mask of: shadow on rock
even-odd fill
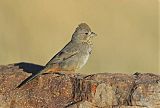
[[[13,65],[20,67],[19,68],[24,70],[25,72],[34,74],[40,71],[44,68],[44,66],[36,64],[24,62],[19,62],[21,63],[17,63]]]

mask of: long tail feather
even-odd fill
[[[41,74],[41,72],[40,72],[36,74],[34,74],[32,75],[27,78],[19,84],[16,88],[19,88],[25,84],[29,82]]]

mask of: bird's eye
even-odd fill
[[[84,33],[87,35],[88,35],[88,33]]]

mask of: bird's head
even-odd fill
[[[72,36],[72,41],[79,42],[86,42],[91,41],[91,39],[95,36],[97,35],[95,33],[91,31],[90,27],[85,23],[80,23],[82,24],[79,24]]]

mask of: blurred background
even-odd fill
[[[93,31],[99,35],[94,39],[94,48],[89,60],[85,66],[78,72],[85,73],[110,72],[114,72],[133,73],[138,71],[141,72],[149,72],[158,73],[160,70],[159,62],[160,60],[158,53],[159,53],[158,46],[160,46],[158,43],[158,23],[158,4],[159,0],[90,0],[22,0],[0,0],[0,64],[2,65],[21,62],[28,62],[37,64],[44,65],[61,49],[69,42],[72,34],[79,23],[84,22],[90,25]]]

